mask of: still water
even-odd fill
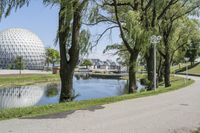
[[[0,88],[0,109],[10,108],[21,107],[34,106],[41,105],[58,103],[59,102],[60,90],[60,83],[40,83],[42,84],[37,84],[26,86],[7,88]],[[108,79],[98,79],[92,78],[88,79],[74,78],[74,92],[76,96],[75,101],[92,99],[96,98],[100,98],[114,96],[122,95],[126,93],[126,88],[127,82],[126,80]],[[142,86],[138,84],[139,88]]]

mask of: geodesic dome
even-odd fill
[[[44,46],[42,42],[37,35],[36,35],[28,30],[19,28],[13,28],[0,32],[0,68],[2,69],[6,69],[15,61],[17,57],[22,57],[22,59],[26,69],[35,70],[39,70],[44,68],[45,60],[45,50]]]

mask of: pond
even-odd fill
[[[59,102],[60,90],[60,83],[42,83],[38,84],[34,84],[34,85],[6,88],[0,88],[0,109],[11,108],[21,107],[34,106],[49,104],[54,104]],[[96,98],[100,98],[113,96],[117,96],[125,94],[127,91],[126,92],[127,81],[125,80],[109,79],[101,79],[93,78],[85,79],[78,77],[79,78],[74,78],[74,91],[76,96],[74,100],[76,101],[92,99]],[[139,89],[143,87],[138,83]]]

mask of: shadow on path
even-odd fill
[[[58,113],[46,115],[41,116],[31,117],[19,118],[22,119],[57,119],[68,118],[66,117],[76,112],[78,110],[71,110],[73,111],[69,111]],[[97,110],[103,109],[106,107],[100,106],[92,106],[94,107],[90,107],[85,109],[79,109],[82,110],[87,110],[93,112]]]

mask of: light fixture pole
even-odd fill
[[[157,79],[156,66],[156,45],[160,42],[161,38],[161,36],[152,35],[150,39],[151,44],[153,44],[154,50],[154,90],[156,90],[157,86]]]

